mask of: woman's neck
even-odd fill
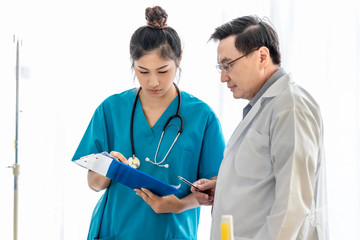
[[[151,129],[162,115],[177,95],[177,92],[175,86],[173,86],[162,96],[157,98],[149,95],[142,91],[139,92],[140,96],[139,96],[141,103],[142,108],[147,121]]]

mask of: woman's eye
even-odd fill
[[[142,74],[147,74],[149,72],[138,71]]]
[[[165,71],[160,71],[157,73],[163,74],[169,72],[167,70]]]

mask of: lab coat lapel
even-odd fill
[[[225,153],[233,146],[240,137],[246,127],[251,123],[258,112],[261,106],[261,105],[266,98],[271,98],[277,95],[282,91],[289,85],[291,84],[292,80],[291,74],[286,74],[273,83],[267,90],[260,98],[250,110],[243,120],[240,122],[230,139],[225,150]]]

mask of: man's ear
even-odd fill
[[[260,60],[260,66],[264,67],[268,65],[269,64],[271,60],[270,53],[268,48],[264,46],[263,46],[259,48]]]

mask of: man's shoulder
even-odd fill
[[[319,107],[317,102],[316,101],[309,92],[299,85],[294,82],[292,82],[275,96],[272,100],[272,104],[277,111],[295,110],[300,111],[318,109]]]

